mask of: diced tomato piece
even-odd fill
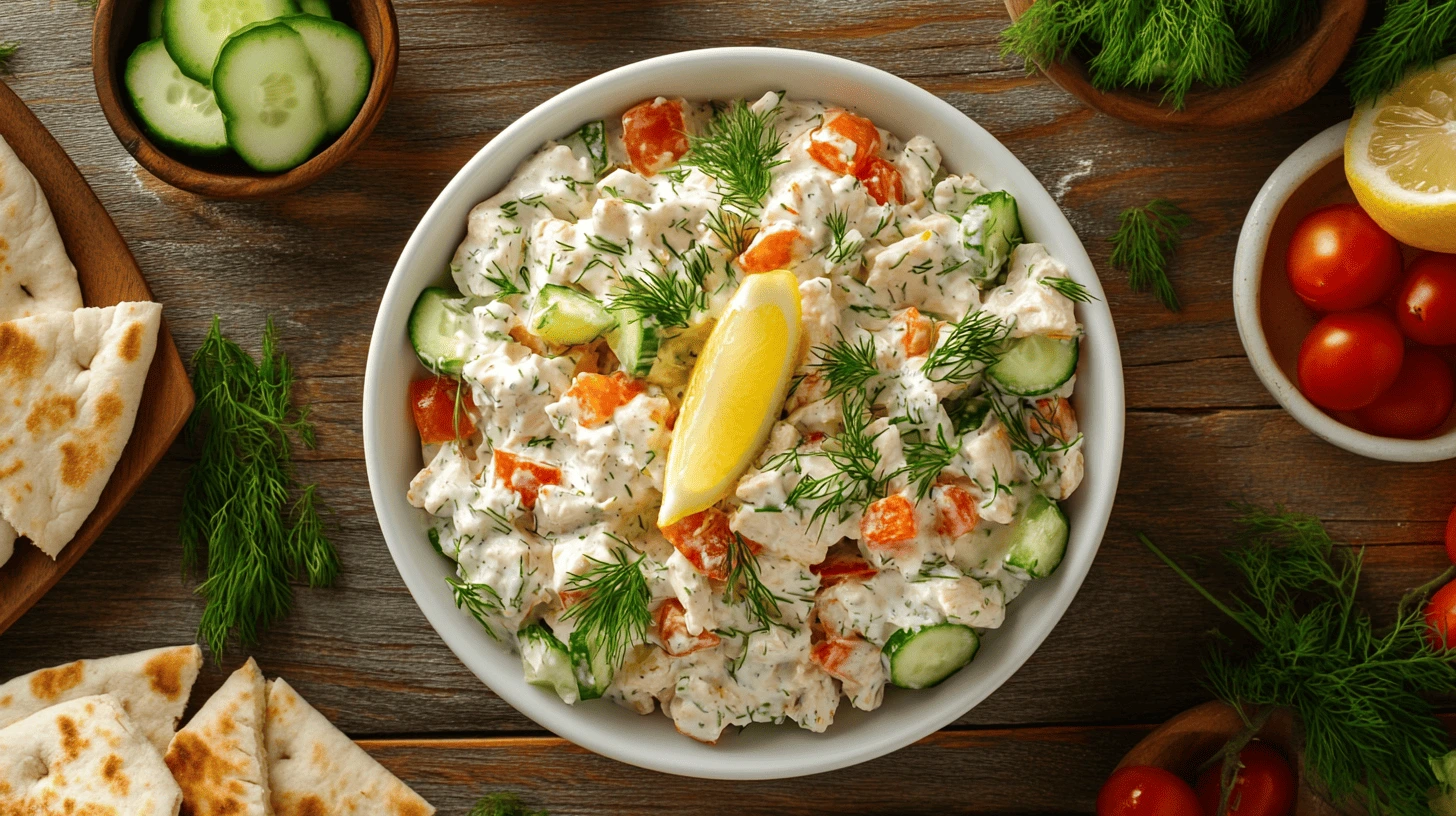
[[[881,206],[889,202],[900,204],[904,202],[904,194],[902,177],[895,165],[879,157],[873,157],[856,176],[865,187],[870,196]]]
[[[495,477],[519,496],[524,507],[528,509],[534,508],[541,487],[548,485],[560,485],[562,480],[562,471],[558,468],[544,464],[497,449],[493,457]]]
[[[611,419],[618,408],[624,406],[645,390],[645,384],[619,371],[609,375],[581,373],[563,396],[575,398],[579,407],[579,423],[585,427],[599,427]]]
[[[784,229],[771,232],[761,232],[751,246],[741,254],[737,260],[740,267],[748,274],[767,272],[788,268],[794,259],[794,250],[800,238],[798,231],[793,229]]]
[[[1077,421],[1075,411],[1067,399],[1060,397],[1037,400],[1035,411],[1027,417],[1027,428],[1034,433],[1053,437],[1064,443],[1069,441],[1077,434]]]
[[[725,513],[716,506],[674,522],[661,530],[664,535],[698,572],[714,580],[726,580],[731,566],[729,562],[729,548],[734,536]]]
[[[937,533],[952,538],[957,538],[972,531],[979,524],[978,502],[973,494],[961,487],[954,485],[945,485],[933,489],[937,515]]]
[[[858,175],[878,153],[883,143],[878,131],[870,120],[845,111],[835,111],[828,115],[824,124],[811,133],[808,154],[821,165],[834,172]]]
[[[691,635],[685,621],[685,607],[675,598],[669,598],[660,605],[655,615],[655,620],[658,636],[667,655],[678,657],[716,646],[720,643],[720,637],[712,632],[705,630],[696,635]]]
[[[866,546],[873,551],[894,553],[900,550],[898,546],[915,538],[918,532],[914,504],[903,495],[893,494],[870,504],[864,513],[861,523],[861,536]]]
[[[476,430],[469,413],[475,408],[469,388],[459,392],[458,411],[456,394],[460,387],[460,382],[450,377],[439,376],[413,381],[410,386],[410,397],[414,418],[422,440],[426,444],[442,443],[471,436]]]
[[[821,587],[826,587],[850,580],[864,581],[874,577],[878,571],[863,558],[855,549],[836,549],[828,554],[824,561],[810,568],[813,573],[819,576]]]
[[[627,110],[622,116],[624,141],[629,160],[634,170],[643,176],[649,176],[676,163],[689,149],[682,100],[657,98],[643,102]]]
[[[928,354],[932,347],[936,334],[935,320],[923,315],[917,308],[912,306],[897,315],[893,320],[903,328],[901,343],[907,359]]]

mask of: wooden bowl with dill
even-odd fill
[[[1309,5],[1309,14],[1290,37],[1253,55],[1239,74],[1242,80],[1226,87],[1213,87],[1196,82],[1181,95],[1181,107],[1169,100],[1176,95],[1157,87],[1100,89],[1089,68],[1096,56],[1075,48],[1062,51],[1060,59],[1027,60],[1054,83],[1097,111],[1146,128],[1171,132],[1235,127],[1268,119],[1300,106],[1330,80],[1353,45],[1364,17],[1368,0],[1320,0]],[[1004,0],[1013,23],[1026,14],[1036,0]],[[1285,0],[1265,0],[1272,4]]]

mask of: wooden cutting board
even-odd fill
[[[188,375],[166,323],[165,307],[156,348],[130,439],[95,509],[55,562],[25,541],[17,542],[14,556],[0,570],[0,632],[4,631],[53,586],[80,559],[147,477],[182,429],[195,403]],[[145,278],[112,220],[71,160],[48,131],[6,84],[0,81],[0,133],[39,182],[46,195],[68,253],[77,270],[84,303],[88,306],[105,306],[127,301],[153,300]]]

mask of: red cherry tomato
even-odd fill
[[[1425,610],[1425,620],[1427,627],[1427,638],[1433,647],[1439,650],[1447,648],[1447,644],[1456,648],[1456,581],[1452,581],[1441,588],[1432,596]]]
[[[1276,750],[1261,743],[1251,743],[1239,753],[1240,766],[1230,795],[1227,816],[1287,816],[1292,810],[1295,798],[1295,785],[1293,773],[1286,759]],[[1221,766],[1207,769],[1200,777],[1197,786],[1197,794],[1206,816],[1216,816],[1221,793]]]
[[[1356,410],[1372,403],[1395,382],[1400,372],[1404,354],[1404,341],[1393,320],[1381,311],[1366,310],[1328,314],[1316,324],[1302,344],[1298,361],[1298,377],[1300,389],[1312,402],[1327,410],[1345,411]]]
[[[1448,518],[1445,536],[1445,543],[1448,556],[1453,563],[1456,564],[1456,509],[1453,510]]]
[[[1371,219],[1359,205],[1351,203],[1326,206],[1307,215],[1296,228],[1289,247],[1286,262],[1288,276],[1297,295],[1312,308],[1325,312],[1353,310],[1375,304],[1396,283],[1401,271],[1401,254],[1397,242]]]
[[[1102,787],[1097,799],[1097,816],[1196,816],[1200,811],[1199,801],[1190,786],[1179,777],[1164,769],[1147,766],[1129,766],[1113,773]]]
[[[1403,363],[1396,382],[1369,405],[1356,411],[1358,424],[1368,432],[1383,436],[1405,438],[1420,438],[1440,427],[1449,415],[1456,399],[1456,386],[1450,366],[1439,355],[1427,349],[1415,347],[1406,350]]]
[[[1396,312],[1400,328],[1411,340],[1428,345],[1456,345],[1456,255],[1429,253],[1421,256],[1412,261],[1406,278],[1400,288],[1396,306]]]

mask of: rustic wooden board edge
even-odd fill
[[[91,515],[55,561],[28,544],[18,545],[14,556],[0,570],[0,634],[5,631],[73,567],[142,484],[181,431],[196,401],[187,372],[164,318],[131,436]],[[4,82],[0,82],[0,131],[44,189],[60,233],[78,273],[85,305],[96,306],[153,299],[149,286],[118,229],[73,162],[46,128]]]

